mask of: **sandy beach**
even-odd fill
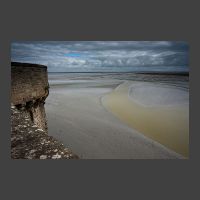
[[[162,93],[160,97],[159,103],[149,97],[149,99],[143,96],[145,88],[149,91],[154,92],[158,93],[162,91],[161,87],[165,87],[170,93],[174,90],[173,95],[179,90],[160,85],[159,89],[151,83],[145,83],[129,81],[123,79],[103,78],[99,76],[92,79],[80,77],[76,77],[66,78],[66,77],[56,82],[57,78],[50,77],[50,93],[45,105],[48,122],[48,133],[58,139],[68,146],[76,154],[81,158],[90,159],[165,159],[182,158],[187,157],[188,149],[184,146],[189,143],[187,126],[181,127],[188,119],[187,116],[188,109],[187,94],[179,91],[185,98],[184,102],[179,103],[178,96],[173,98],[160,98],[164,95]],[[172,138],[169,133],[169,128],[173,124],[180,128],[179,132],[174,137],[174,145]],[[161,131],[159,136],[159,130],[165,130],[166,126],[168,131],[165,139],[165,133]],[[158,129],[154,133],[155,121],[157,121]],[[164,120],[171,118],[170,122]],[[137,90],[133,89],[137,84]],[[144,131],[148,128],[148,134]],[[155,104],[160,108],[155,108]],[[174,121],[174,119],[179,119],[179,121]],[[181,126],[176,125],[181,122]],[[185,130],[187,133],[181,133]],[[176,145],[177,141],[181,143]],[[179,146],[177,149],[173,146]],[[166,139],[166,143],[162,142]],[[164,117],[157,117],[162,115]]]

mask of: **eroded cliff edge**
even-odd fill
[[[49,88],[47,72],[47,67],[42,65],[23,63],[12,62],[11,65],[11,158],[16,159],[59,159],[63,158],[66,159],[75,158],[79,157],[72,153],[69,149],[64,147],[63,144],[58,141],[52,137],[48,135],[48,129],[44,105],[47,97],[49,93]]]

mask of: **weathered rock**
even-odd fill
[[[11,140],[11,158],[16,159],[77,159],[78,157],[79,156],[75,155],[66,148],[65,149],[64,145],[52,137],[47,135],[44,130],[39,130],[38,132],[38,127],[35,125],[33,123],[30,119],[26,120],[23,111],[17,112],[16,113],[16,108],[11,108],[11,123],[12,127]],[[29,125],[25,125],[25,122],[29,123],[27,124]]]
[[[11,157],[15,159],[45,159],[78,158],[78,156],[72,154],[64,148],[63,144],[62,144],[52,137],[48,136],[47,131],[47,126],[45,110],[44,106],[45,100],[49,93],[49,87],[47,73],[47,67],[42,65],[12,62],[11,65],[11,125],[12,123],[11,132]]]

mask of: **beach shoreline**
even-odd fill
[[[63,143],[68,145],[80,158],[91,159],[175,159],[182,159],[185,157],[181,155],[152,139],[144,135],[139,131],[128,125],[122,120],[117,117],[105,107],[102,104],[101,99],[106,95],[108,95],[113,92],[117,85],[121,85],[125,80],[107,79],[95,79],[95,81],[91,80],[84,82],[76,83],[75,85],[61,82],[56,84],[54,83],[50,84],[50,94],[46,101],[45,105],[47,114],[49,134],[62,141]]]

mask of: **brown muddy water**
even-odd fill
[[[102,98],[102,102],[105,107],[116,116],[131,127],[139,131],[146,136],[158,142],[180,154],[186,157],[190,156],[189,155],[189,92],[185,86],[178,84],[168,84],[172,89],[168,88],[167,93],[163,98],[163,94],[166,94],[162,90],[162,84],[160,85],[159,90],[156,86],[159,83],[154,83],[155,85],[155,89],[146,94],[140,94],[141,102],[144,100],[150,104],[143,104],[139,102],[138,99],[130,98],[129,94],[131,86],[138,83],[133,81],[126,81],[119,86],[113,91],[109,94]],[[166,98],[170,97],[171,103],[166,105]],[[155,101],[157,98],[161,98],[159,104]],[[148,83],[144,83],[143,88],[148,87]],[[154,95],[156,90],[157,96],[151,97]],[[163,90],[165,89],[166,84],[163,85]],[[178,92],[182,89],[182,93]],[[152,88],[152,83],[149,83],[151,86]],[[162,91],[161,95],[158,94]],[[132,92],[134,95],[134,90]]]

